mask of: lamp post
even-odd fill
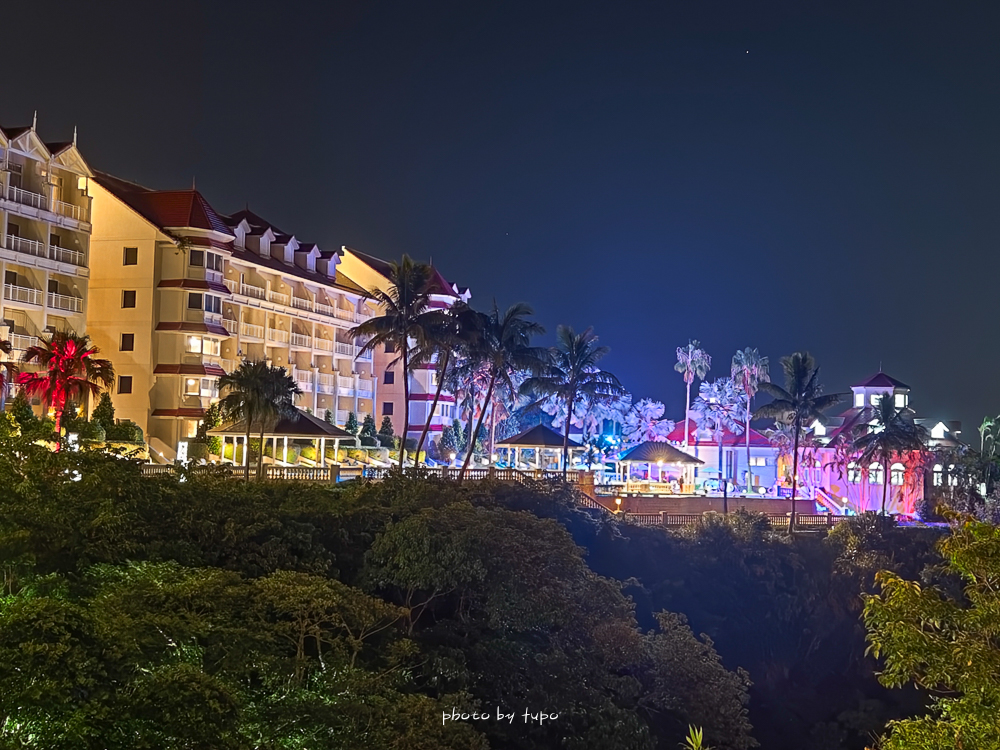
[[[622,501],[621,497],[616,497],[615,501],[616,505],[616,513],[620,513],[621,511],[621,505]]]

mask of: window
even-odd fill
[[[947,478],[949,487],[953,487],[957,486],[958,482],[958,478],[954,471],[955,469],[954,464],[950,464],[948,468],[948,474]]]
[[[130,333],[121,333],[120,351],[134,351],[134,334]]]
[[[395,353],[396,349],[395,344],[391,342],[387,342],[384,347],[387,354],[391,354]]]
[[[438,374],[436,370],[432,370],[430,374],[430,386],[436,386],[438,382]]]
[[[899,409],[907,408],[907,394],[899,393],[894,395],[894,399],[895,407]]]
[[[855,393],[854,398],[854,407],[864,407],[864,393]]]
[[[882,465],[878,463],[872,463],[869,467],[868,473],[869,475],[869,484],[882,485],[884,482],[884,470]]]
[[[890,479],[891,485],[900,486],[904,484],[905,466],[901,463],[893,463],[890,468]]]
[[[870,399],[870,404],[873,406],[877,406],[880,399],[884,394],[871,394]]]
[[[217,271],[221,273],[223,270],[223,259],[221,255],[213,253],[206,253],[206,267],[211,270]]]
[[[850,462],[848,465],[848,469],[847,473],[848,477],[848,481],[851,483],[860,483],[861,474],[855,462]]]
[[[394,384],[394,372],[387,370],[384,375],[383,383],[387,385]]]
[[[932,482],[933,486],[937,487],[942,486],[943,482],[943,466],[937,463],[933,468]]]
[[[383,405],[383,411],[382,409],[383,416],[392,416],[393,412],[394,402],[384,402]]]
[[[219,356],[220,352],[220,340],[209,337],[205,337],[192,335],[186,338],[185,350],[189,353],[202,353],[214,356]]]
[[[222,310],[222,298],[211,295],[205,295],[205,311],[214,313],[221,314]]]
[[[189,293],[188,298],[188,303],[187,305],[188,309],[193,309],[202,310],[202,294],[198,293]]]
[[[119,376],[118,389],[119,394],[132,394],[132,376]]]
[[[54,233],[50,233],[49,242],[50,246],[55,247],[61,247],[61,239],[59,235]]]
[[[204,266],[204,251],[192,249],[190,252],[189,261],[191,266],[200,267]]]
[[[767,461],[766,457],[760,456],[750,456],[750,466],[760,467],[767,466]]]
[[[136,308],[136,290],[123,290],[122,297],[122,308]]]
[[[200,395],[200,380],[195,378],[185,378],[185,388],[184,395],[191,396],[196,396]]]
[[[125,247],[123,250],[123,266],[132,266],[137,265],[138,247]]]

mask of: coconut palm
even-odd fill
[[[400,263],[390,262],[389,286],[388,290],[372,289],[365,296],[379,306],[382,313],[361,323],[350,330],[348,335],[366,340],[359,351],[358,356],[374,351],[378,346],[388,346],[400,353],[390,366],[401,361],[404,397],[403,402],[403,426],[398,466],[402,469],[405,458],[406,437],[409,426],[409,380],[414,358],[411,354],[410,341],[414,341],[418,350],[423,346],[429,329],[440,322],[442,315],[441,311],[429,310],[430,298],[428,287],[432,274],[430,265],[416,262],[404,255]]]
[[[744,394],[746,406],[745,413],[745,440],[746,448],[748,487],[750,484],[750,441],[751,401],[759,389],[760,383],[769,382],[769,361],[767,357],[760,356],[757,349],[748,347],[735,353],[731,366],[731,374],[734,381],[738,383]]]
[[[16,376],[17,370],[16,363],[7,357],[12,353],[13,349],[12,343],[8,340],[0,340],[0,354],[5,355],[3,361],[0,361],[0,412],[5,411],[6,400],[10,387]]]
[[[660,442],[665,442],[676,425],[672,420],[662,418],[666,408],[663,403],[649,399],[642,399],[630,407],[624,417],[623,434],[624,445],[630,447],[647,441]]]
[[[870,407],[866,425],[852,439],[850,448],[860,466],[865,467],[877,462],[883,466],[883,488],[881,508],[882,516],[886,513],[887,492],[891,477],[890,468],[895,459],[902,459],[910,452],[921,451],[925,448],[926,432],[924,428],[914,423],[911,412],[907,409],[898,409],[895,405],[892,393],[880,397],[874,407]]]
[[[724,378],[711,382],[701,382],[698,396],[692,406],[699,428],[711,431],[718,445],[718,468],[720,482],[730,477],[723,477],[723,444],[725,432],[729,431],[735,435],[741,434],[743,430],[741,419],[744,400],[742,391],[732,378]]]
[[[477,334],[467,350],[467,361],[472,371],[484,374],[487,380],[485,393],[475,428],[471,431],[467,452],[459,478],[463,479],[475,449],[476,438],[481,431],[486,411],[494,396],[494,392],[498,385],[512,394],[516,392],[514,374],[520,372],[539,373],[547,363],[544,350],[530,346],[531,338],[545,331],[539,323],[527,319],[533,312],[529,305],[517,303],[501,313],[495,302],[489,314],[479,314]],[[473,395],[472,401],[475,406],[477,400]]]
[[[281,419],[293,417],[296,412],[295,397],[302,393],[293,378],[284,367],[277,367],[265,364],[261,380],[261,408],[259,414],[259,433],[261,449],[258,455],[257,479],[263,478],[264,434],[267,428],[273,425]]]
[[[251,430],[257,424],[263,424],[269,411],[267,401],[266,384],[268,365],[264,362],[243,361],[236,370],[218,379],[219,390],[226,393],[219,403],[224,418],[232,422],[243,421],[245,429],[244,451],[248,453]],[[249,481],[249,455],[244,456],[245,480]],[[234,462],[236,457],[234,444]]]
[[[569,436],[576,405],[605,404],[623,397],[628,393],[613,374],[599,369],[597,365],[609,352],[609,348],[598,344],[598,338],[591,326],[578,334],[569,326],[560,325],[557,329],[556,345],[549,349],[547,367],[538,375],[527,379],[522,386],[523,390],[550,399],[565,407],[566,413],[563,438],[563,477],[565,481],[568,467]]]
[[[711,365],[711,357],[700,346],[700,342],[696,340],[689,340],[689,344],[684,347],[678,347],[676,351],[677,361],[674,368],[677,372],[682,373],[686,388],[685,418],[684,425],[684,449],[689,448],[689,418],[688,413],[691,407],[691,385],[696,377],[703,381]]]
[[[25,363],[37,362],[43,368],[36,372],[21,372],[16,381],[22,386],[28,396],[39,396],[45,404],[54,411],[56,435],[60,434],[63,413],[69,401],[83,402],[90,395],[96,396],[103,388],[112,388],[114,381],[114,368],[109,360],[97,357],[100,350],[92,344],[88,336],[58,330],[48,338],[42,338],[39,344],[29,347],[24,357]]]
[[[789,535],[794,531],[800,441],[803,428],[822,418],[823,412],[841,401],[844,394],[823,394],[819,378],[819,370],[813,357],[808,352],[797,352],[789,356],[782,357],[780,361],[786,383],[783,388],[771,382],[760,382],[759,390],[773,398],[772,402],[757,409],[752,418],[771,418],[793,430],[792,447],[793,459],[791,509]]]

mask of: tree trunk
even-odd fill
[[[881,512],[884,517],[886,514],[886,510],[887,494],[890,478],[889,468],[890,466],[888,457],[886,457],[883,462],[884,475],[883,476],[883,494],[881,508]]]
[[[563,451],[563,481],[567,482],[568,462],[569,438],[571,427],[571,418],[572,412],[575,402],[575,397],[571,397],[568,404],[568,409],[564,434]]]
[[[795,433],[794,437],[793,458],[792,492],[791,503],[791,512],[789,526],[789,535],[793,535],[796,516],[797,471],[799,456],[799,438],[800,428],[799,421],[797,418],[794,424]]]
[[[243,449],[243,455],[245,474],[245,482],[249,482],[249,449],[250,427],[250,423],[249,416],[247,416],[246,423],[246,430],[245,441]],[[236,447],[234,443],[234,462],[236,457]]]
[[[431,423],[443,389],[444,381],[444,374],[447,370],[450,356],[450,351],[446,351],[444,357],[444,363],[441,369],[434,399],[423,430],[417,445],[416,456],[416,460],[419,460],[420,453],[428,434]]]
[[[686,402],[684,426],[684,445],[685,451],[689,446],[689,421],[690,399],[691,382],[686,381]]]
[[[263,476],[263,463],[265,448],[263,440],[264,440],[265,426],[263,420],[262,421],[260,435],[260,446],[258,458],[257,478],[259,482]]]
[[[408,433],[409,417],[409,373],[407,341],[405,337],[401,343],[401,350],[404,398],[404,409],[403,413],[404,419],[400,444],[399,459],[399,468],[402,473],[406,451],[406,442]]]
[[[469,437],[468,451],[459,476],[459,483],[463,480],[468,467],[470,463],[475,448],[476,438],[482,426],[485,417],[486,405],[492,398],[493,393],[496,381],[495,373],[491,375],[483,409],[480,414],[476,425]]]

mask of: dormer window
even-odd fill
[[[876,394],[871,394],[870,399],[870,404],[873,406],[877,406],[880,399],[884,394],[874,393]]]
[[[931,433],[931,438],[940,440],[945,438],[947,431],[946,426],[941,422],[940,422],[932,428]]]
[[[826,430],[823,424],[817,420],[812,425],[813,432],[815,436],[821,437],[826,435]]]
[[[864,407],[865,403],[865,398],[863,393],[854,393],[854,405],[856,408],[860,408]]]
[[[903,409],[907,407],[907,394],[903,393],[897,393],[894,397],[894,401],[896,409]]]

